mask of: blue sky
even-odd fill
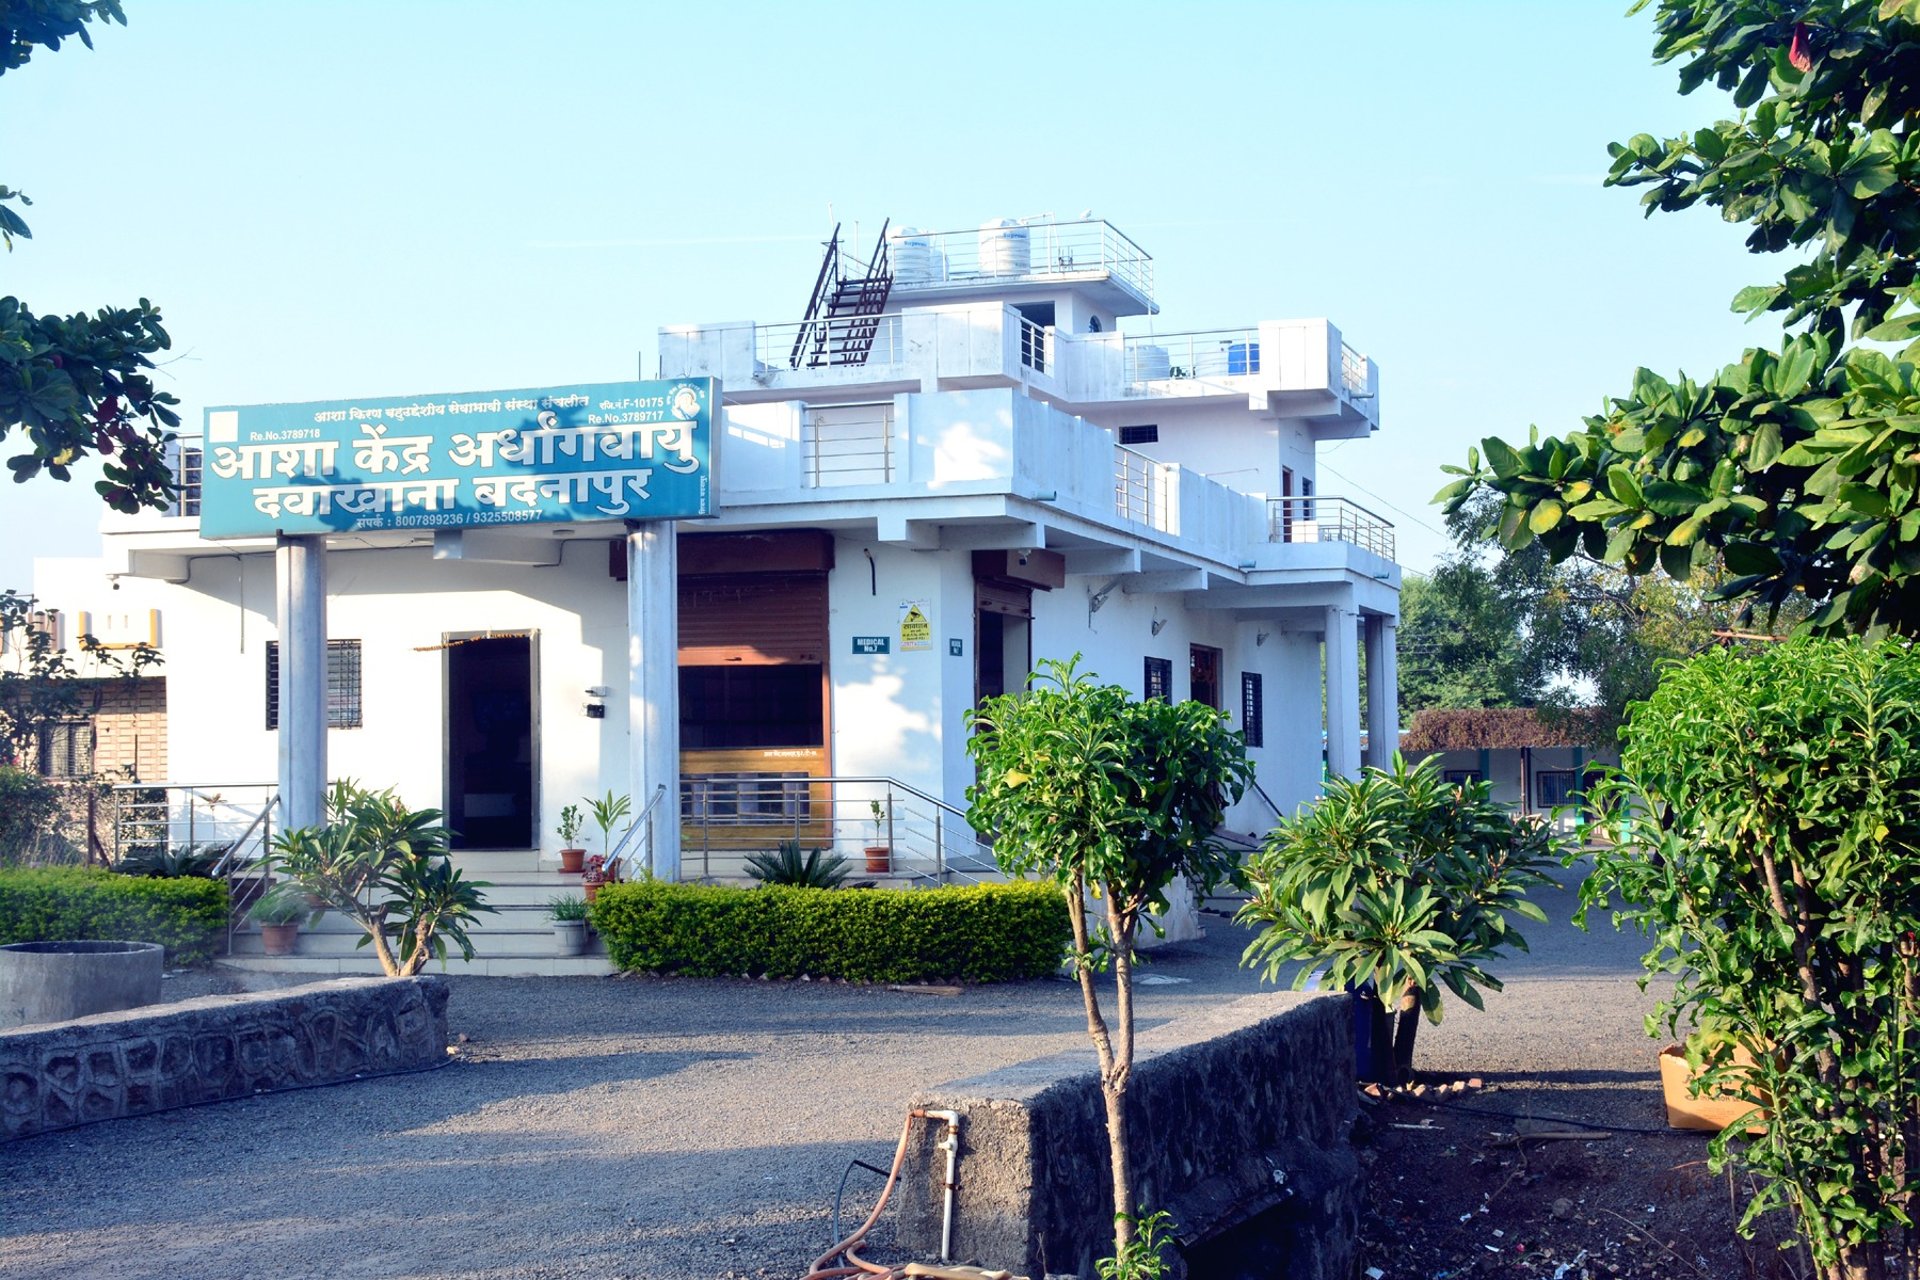
[[[0,259],[0,288],[44,312],[154,299],[176,343],[161,375],[196,432],[203,406],[618,380],[652,368],[657,327],[671,322],[798,319],[832,220],[952,230],[1002,216],[1095,211],[1154,255],[1164,332],[1324,314],[1381,366],[1381,432],[1322,450],[1321,492],[1351,497],[1397,525],[1402,563],[1423,570],[1445,546],[1429,497],[1479,437],[1566,430],[1628,384],[1635,366],[1706,373],[1774,334],[1728,313],[1731,294],[1782,269],[1745,253],[1741,232],[1705,209],[1643,221],[1634,192],[1601,188],[1609,140],[1689,129],[1731,111],[1715,94],[1677,95],[1674,70],[1650,65],[1651,16],[1621,17],[1624,3],[955,4],[324,3],[125,0],[129,21],[0,78],[0,182],[31,194],[34,236]],[[26,586],[32,556],[90,554],[100,511],[88,486],[0,483],[0,586]]]

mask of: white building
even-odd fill
[[[659,377],[717,379],[725,406],[714,422],[713,518],[678,523],[677,640],[654,633],[664,610],[627,581],[629,543],[662,542],[659,529],[606,520],[479,530],[336,533],[324,537],[328,696],[325,775],[397,787],[412,804],[444,807],[465,848],[551,859],[560,807],[592,793],[660,794],[629,721],[643,714],[679,727],[680,876],[737,875],[739,850],[789,835],[860,857],[864,844],[890,844],[895,877],[968,872],[977,856],[959,813],[971,775],[962,713],[981,696],[1015,687],[1037,659],[1082,654],[1082,668],[1140,694],[1207,700],[1245,729],[1260,785],[1228,817],[1234,830],[1256,834],[1316,794],[1324,767],[1351,773],[1361,762],[1360,681],[1368,681],[1371,743],[1395,743],[1394,627],[1400,576],[1387,523],[1317,485],[1316,447],[1378,430],[1377,369],[1322,318],[1173,333],[1155,321],[1153,260],[1103,220],[888,235],[869,265],[831,248],[806,321],[677,325],[659,334]],[[273,540],[203,541],[191,497],[178,515],[110,516],[97,573],[48,562],[35,591],[68,612],[154,610],[166,662],[168,782],[270,782],[278,749],[276,552]],[[655,857],[672,872],[674,823],[649,822]]]

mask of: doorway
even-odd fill
[[[1220,649],[1193,644],[1190,648],[1190,699],[1221,710],[1221,693],[1220,674],[1222,662],[1222,653]]]
[[[535,765],[533,640],[530,635],[451,637],[447,651],[446,750],[446,811],[453,849],[536,849],[534,790]]]
[[[1032,662],[1031,642],[1032,618],[1031,590],[976,581],[975,686],[975,706],[983,699],[1025,689]]]

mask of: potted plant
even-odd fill
[[[613,879],[606,866],[606,857],[598,853],[586,858],[584,862],[582,883],[586,902],[594,901],[601,887]]]
[[[557,954],[564,956],[578,956],[585,952],[588,905],[586,898],[569,895],[558,895],[549,900],[549,912],[555,934]]]
[[[247,914],[260,928],[264,952],[269,956],[286,956],[294,953],[300,921],[312,912],[307,903],[305,890],[296,883],[288,882],[269,889],[253,902]]]
[[[582,825],[582,813],[578,804],[567,804],[561,809],[557,832],[564,846],[558,850],[561,873],[577,874],[582,872],[586,850],[576,844]]]
[[[599,859],[603,867],[611,860],[612,851],[611,846],[613,831],[630,812],[630,798],[624,794],[617,794],[610,789],[603,798],[597,799],[587,798],[587,803],[595,822],[602,834],[603,843]]]
[[[886,838],[886,819],[879,799],[870,799],[869,803],[874,833],[873,842],[864,848],[866,871],[870,874],[886,875],[891,873],[891,847]]]

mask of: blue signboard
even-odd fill
[[[719,388],[708,378],[327,402],[214,408],[206,410],[200,535],[211,538],[376,530],[455,528],[539,523],[688,518],[713,515],[710,440]]]

